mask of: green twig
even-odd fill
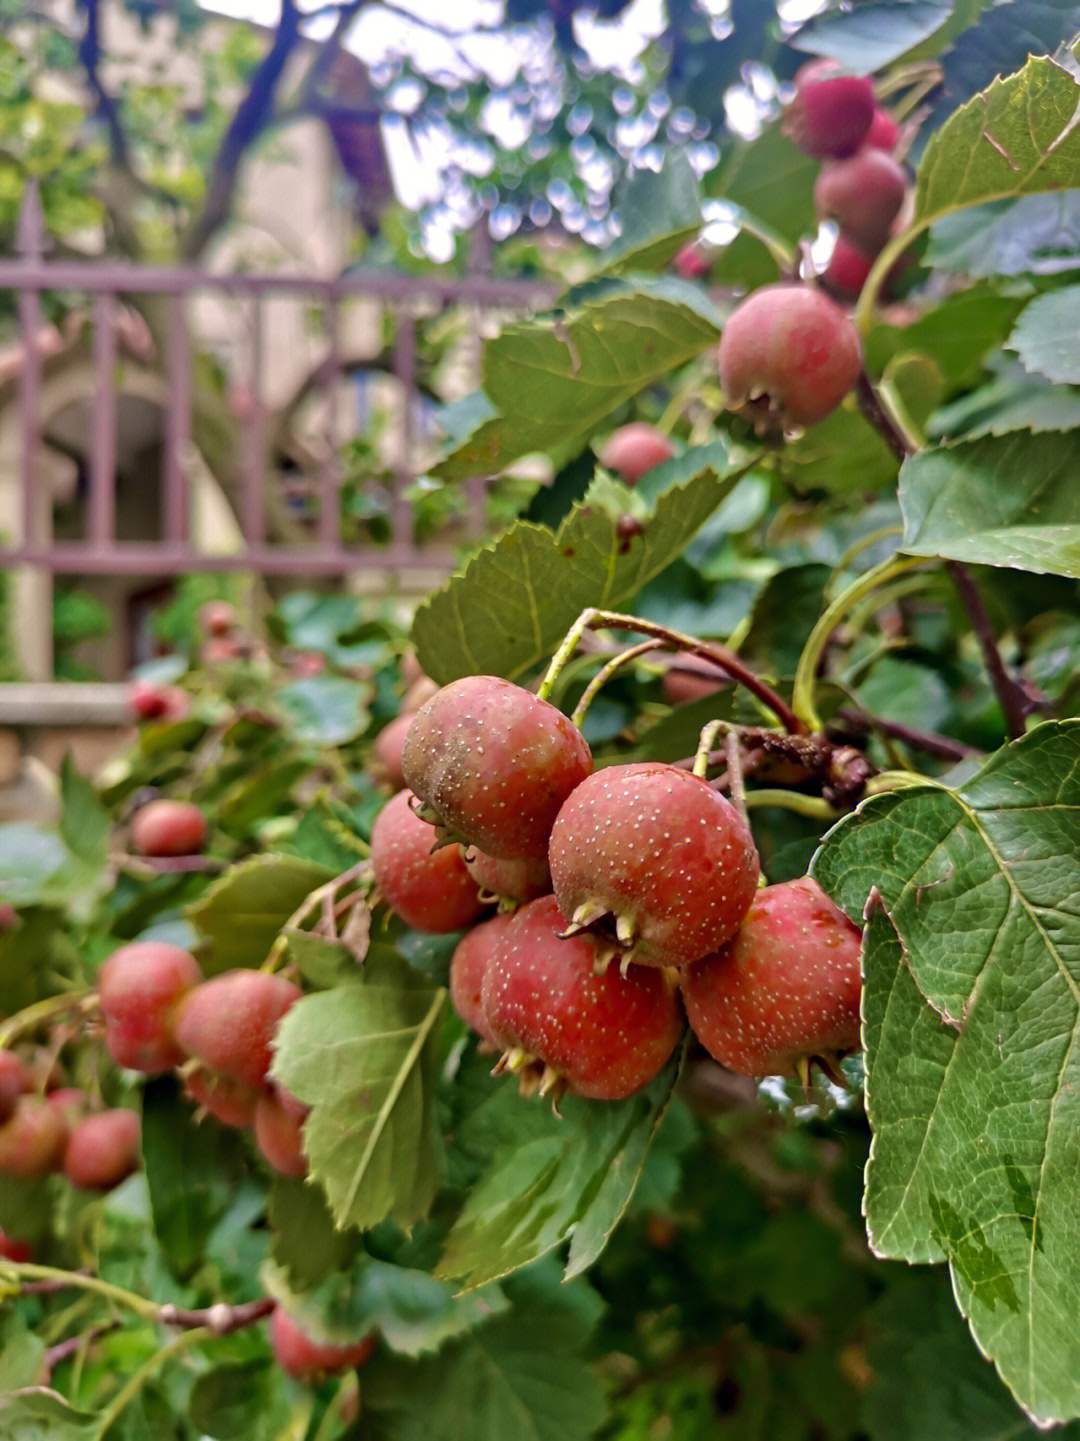
[[[101,1414],[94,1435],[94,1441],[102,1441],[117,1418],[136,1396],[150,1378],[170,1359],[213,1337],[216,1333],[208,1327],[184,1331],[146,1360],[130,1377]]]
[[[602,687],[623,667],[643,654],[661,648],[662,641],[652,639],[629,648],[607,661],[588,683],[570,718],[573,724],[580,728],[590,706]]]
[[[90,1010],[97,1005],[96,992],[83,990],[50,997],[29,1006],[10,1017],[0,1025],[0,1048],[5,1048],[18,1036],[28,1031],[34,1030],[73,1010],[83,1009]]]

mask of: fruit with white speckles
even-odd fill
[[[738,305],[725,323],[718,350],[719,377],[728,409],[746,416],[761,435],[794,434],[830,415],[855,385],[862,369],[861,345],[855,327],[846,312],[823,292],[799,283],[780,283],[759,288]]]
[[[546,856],[512,860],[496,858],[474,848],[467,848],[464,853],[466,866],[479,887],[483,898],[497,900],[501,910],[513,910],[517,906],[550,893],[552,889],[550,871]]]
[[[435,934],[447,933],[470,925],[484,909],[476,882],[467,870],[458,845],[447,845],[435,850],[436,834],[432,826],[412,811],[413,794],[402,790],[389,800],[376,817],[371,836],[371,867],[381,895],[392,910],[414,929]]]
[[[405,743],[402,765],[406,781],[420,799],[440,838],[460,840],[498,858],[518,859],[545,856],[552,824],[564,800],[592,770],[591,752],[581,732],[558,709],[524,689],[496,676],[467,676],[444,687],[416,714]]]
[[[755,895],[760,872],[758,855],[748,827],[738,811],[707,782],[678,767],[656,762],[605,767],[583,783],[565,803],[553,828],[549,856],[555,894],[574,927],[598,929],[618,945],[627,959],[650,966],[684,966],[713,952],[736,931]]]
[[[861,931],[810,877],[767,887],[757,895],[738,934],[717,953],[688,968],[681,982],[690,1028],[714,1058],[731,1071],[752,1076],[795,1073],[801,1062],[819,1057],[827,1061],[858,1048],[861,983],[859,963]]]
[[[451,1003],[459,1017],[480,1036],[488,1049],[498,1049],[484,1015],[482,1001],[483,980],[489,966],[506,933],[511,918],[510,914],[501,913],[469,930],[458,944],[451,959],[449,974],[449,991]]]
[[[563,937],[567,922],[553,895],[526,904],[511,917],[483,980],[482,1001],[486,1022],[504,1054],[498,1069],[517,1074],[524,1094],[537,1092],[557,1099],[565,1091],[592,1099],[617,1100],[636,1093],[656,1077],[673,1053],[684,1027],[677,989],[661,970],[634,967],[624,976],[616,965],[597,968],[598,948],[590,935]]]

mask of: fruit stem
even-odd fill
[[[733,731],[729,731],[725,739],[725,748],[727,763],[727,772],[730,800],[748,826],[747,795],[744,782],[742,761],[738,736]]]
[[[882,771],[866,781],[863,795],[868,796],[906,788],[922,784],[937,784],[932,778],[917,773],[898,770]]]
[[[572,723],[580,728],[590,706],[602,687],[624,666],[641,655],[663,647],[660,640],[653,639],[638,644],[618,654],[605,663],[589,682],[570,717]]]
[[[835,572],[839,573],[849,569],[853,560],[879,543],[894,537],[898,538],[903,535],[903,527],[894,525],[879,528],[862,537],[850,545],[841,556],[834,567]]]
[[[948,560],[946,566],[982,651],[984,663],[1005,718],[1010,739],[1017,739],[1026,733],[1026,718],[1038,705],[1007,672],[992,624],[976,582],[968,566],[956,560]]]
[[[897,459],[902,463],[919,448],[912,436],[908,434],[895,410],[887,405],[883,392],[875,389],[864,370],[856,383],[855,395],[858,406],[864,416],[882,436]]]
[[[630,631],[656,639],[668,648],[684,651],[714,665],[722,672],[743,685],[774,714],[790,734],[802,734],[806,729],[798,714],[767,684],[726,647],[714,642],[704,642],[654,622],[629,615],[589,608],[580,614],[555,653],[537,693],[541,699],[547,699],[562,669],[587,630],[607,628]]]
[[[160,1306],[132,1292],[84,1272],[76,1272],[30,1263],[14,1263],[5,1261],[0,1263],[0,1279],[13,1275],[19,1282],[25,1277],[31,1284],[26,1288],[31,1295],[44,1293],[46,1284],[50,1291],[74,1288],[90,1291],[131,1310],[144,1321],[155,1323],[160,1320]]]
[[[894,264],[913,242],[931,224],[928,218],[913,223],[888,241],[874,262],[861,290],[852,318],[860,337],[866,337],[872,326],[874,309],[879,295]]]
[[[793,690],[793,707],[803,724],[813,732],[819,732],[824,728],[814,702],[815,680],[822,655],[832,634],[839,622],[859,600],[891,579],[913,568],[928,564],[924,558],[895,556],[867,571],[841,593],[826,609],[816,623],[804,647],[796,669]]]
[[[706,775],[711,754],[716,737],[727,730],[727,722],[721,719],[714,719],[706,724],[701,731],[698,745],[691,769],[693,776],[704,779]]]
[[[6,1048],[15,1037],[39,1027],[73,1010],[83,1010],[88,1012],[97,1007],[97,992],[84,990],[50,997],[26,1007],[0,1024],[0,1049]]]
[[[812,819],[837,820],[850,812],[835,807],[821,797],[779,788],[763,788],[746,793],[745,803],[748,810],[758,807],[773,806],[789,810]]]

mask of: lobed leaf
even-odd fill
[[[230,868],[189,908],[188,915],[209,942],[208,953],[201,953],[201,962],[207,977],[234,968],[256,967],[262,964],[281,929],[312,891],[333,877],[330,869],[293,856],[267,854],[251,857]]]
[[[958,1303],[980,1348],[1039,1426],[1080,1417],[1080,1335],[1071,1321],[1080,1306],[1080,1224],[1074,1198],[1080,1178],[1080,852],[1075,841],[1080,806],[1080,720],[1043,724],[1001,751],[955,791],[926,784],[872,799],[827,835],[812,868],[820,883],[855,917],[872,898],[864,945],[864,1039],[868,1067],[867,1104],[874,1135],[864,1201],[871,1243],[877,1254],[910,1261],[948,1260]]]

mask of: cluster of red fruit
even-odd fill
[[[620,1100],[655,1079],[680,1041],[686,1012],[698,1040],[723,1065],[751,1076],[790,1072],[810,1057],[833,1058],[859,1045],[859,930],[809,878],[759,889],[760,866],[752,835],[741,813],[707,781],[677,766],[654,762],[611,765],[595,772],[587,741],[562,713],[530,692],[497,677],[472,675],[443,688],[413,717],[405,742],[402,768],[409,787],[385,805],[374,826],[370,860],[382,899],[416,929],[439,933],[472,926],[452,957],[449,988],[457,1013],[502,1057],[496,1069],[518,1074],[524,1092]],[[495,900],[499,913],[480,920]]]
[[[821,282],[838,298],[849,299],[859,295],[873,263],[891,235],[908,193],[908,175],[894,153],[902,135],[899,128],[887,112],[876,105],[871,77],[843,74],[835,60],[819,59],[802,66],[794,79],[795,95],[784,113],[784,130],[804,153],[824,161],[814,187],[814,203],[819,219],[836,221],[840,232]]]
[[[190,952],[165,942],[143,941],[121,947],[106,959],[98,974],[98,995],[106,1049],[118,1065],[152,1076],[179,1068],[191,1099],[224,1124],[239,1129],[252,1128],[261,1154],[276,1171],[293,1177],[306,1174],[302,1127],[309,1109],[268,1078],[274,1037],[281,1018],[302,995],[298,987],[282,976],[254,970],[229,971],[204,981],[198,961]]]
[[[59,1172],[80,1189],[109,1191],[137,1169],[140,1150],[140,1123],[138,1113],[126,1108],[94,1109],[84,1090],[60,1085],[43,1093],[40,1080],[14,1051],[0,1049],[0,1175],[31,1179]]]

